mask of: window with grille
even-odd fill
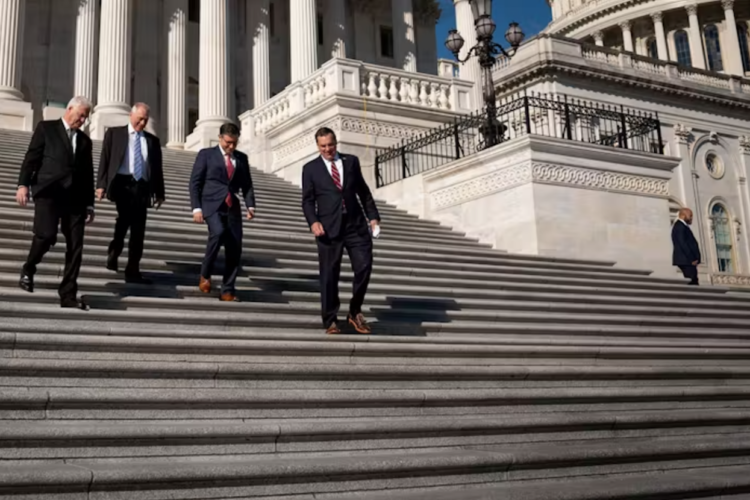
[[[743,67],[743,72],[750,72],[750,50],[748,44],[748,26],[745,22],[737,25],[737,32],[739,41],[740,51]]]
[[[714,25],[709,25],[705,27],[704,34],[707,57],[710,71],[723,71],[723,66],[718,28]]]
[[[720,204],[715,204],[711,211],[711,222],[716,252],[718,271],[724,273],[734,273],[733,252],[731,225],[729,215],[725,207]]]
[[[688,35],[684,30],[679,30],[674,34],[674,39],[678,64],[684,66],[692,66],[690,47]]]
[[[648,57],[655,59],[659,59],[658,52],[658,46],[655,37],[650,37],[646,43],[647,49],[647,53]]]

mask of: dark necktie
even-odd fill
[[[226,153],[226,163],[228,178],[231,181],[234,171],[234,167],[232,163],[230,155]],[[225,200],[225,202],[229,208],[232,204],[231,188]]]

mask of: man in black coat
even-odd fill
[[[125,236],[129,229],[128,261],[125,271],[126,282],[149,284],[149,280],[145,279],[140,272],[140,263],[143,253],[148,208],[154,206],[158,209],[165,199],[165,190],[162,163],[162,153],[159,138],[144,130],[149,120],[150,109],[145,103],[138,103],[132,107],[129,125],[108,129],[105,135],[98,173],[97,198],[100,200],[106,195],[109,200],[115,202],[118,214],[113,239],[109,246],[106,267],[113,271],[118,271],[118,259],[123,250]]]
[[[372,270],[373,250],[371,230],[376,237],[380,230],[379,226],[380,216],[371,193],[362,175],[360,164],[357,156],[338,154],[337,149],[337,140],[334,132],[327,128],[322,128],[314,134],[320,155],[303,167],[302,183],[303,189],[302,208],[311,230],[317,239],[321,293],[322,319],[327,334],[342,333],[337,323],[337,314],[340,306],[339,291],[339,281],[343,249],[347,250],[354,274],[353,294],[349,307],[348,322],[358,333],[369,334],[371,330],[361,312]]]
[[[190,181],[190,194],[194,223],[208,223],[209,235],[198,288],[205,294],[211,291],[211,278],[214,264],[222,244],[225,248],[225,266],[220,301],[237,302],[235,283],[240,268],[242,243],[242,222],[241,203],[238,196],[239,190],[243,193],[247,212],[245,217],[250,221],[255,215],[255,199],[248,157],[243,152],[235,151],[240,133],[238,127],[230,122],[221,126],[218,146],[201,150],[196,157]]]
[[[58,222],[66,241],[65,265],[63,277],[59,289],[61,307],[88,310],[88,306],[77,298],[77,279],[81,267],[85,225],[94,220],[94,177],[91,140],[81,129],[91,112],[92,104],[85,97],[75,97],[69,102],[62,119],[40,122],[35,129],[20,171],[16,199],[20,206],[28,205],[31,191],[34,202],[34,214],[33,237],[29,254],[21,272],[19,287],[28,292],[34,292],[34,276],[43,257],[57,241]]]
[[[699,285],[697,267],[701,262],[701,255],[699,246],[693,233],[689,226],[692,224],[693,214],[689,208],[684,208],[679,211],[678,218],[674,223],[672,228],[673,256],[673,265],[677,266],[683,273],[684,277],[690,279],[689,285]]]

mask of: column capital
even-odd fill
[[[662,23],[663,21],[663,12],[656,12],[651,14],[651,19],[652,17],[653,22],[658,23]]]
[[[624,31],[631,31],[632,29],[632,21],[628,20],[619,23],[619,27]]]
[[[686,6],[685,7],[686,11],[689,16],[696,16],[697,14],[698,8],[697,4],[690,4]]]
[[[722,6],[725,11],[732,10],[733,10],[734,4],[734,0],[721,0],[721,4]]]
[[[604,36],[602,31],[596,31],[592,35],[596,43],[603,42],[603,40]]]

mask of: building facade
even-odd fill
[[[73,95],[85,95],[96,105],[91,125],[92,137],[101,138],[106,127],[120,123],[134,101],[143,101],[152,105],[152,129],[171,147],[199,147],[221,122],[236,120],[239,115],[262,104],[294,82],[304,79],[333,57],[354,59],[410,72],[437,74],[435,23],[441,12],[434,0],[395,0],[386,2],[370,0],[3,0],[0,4],[0,114],[0,127],[28,129],[46,114],[52,115]]]

